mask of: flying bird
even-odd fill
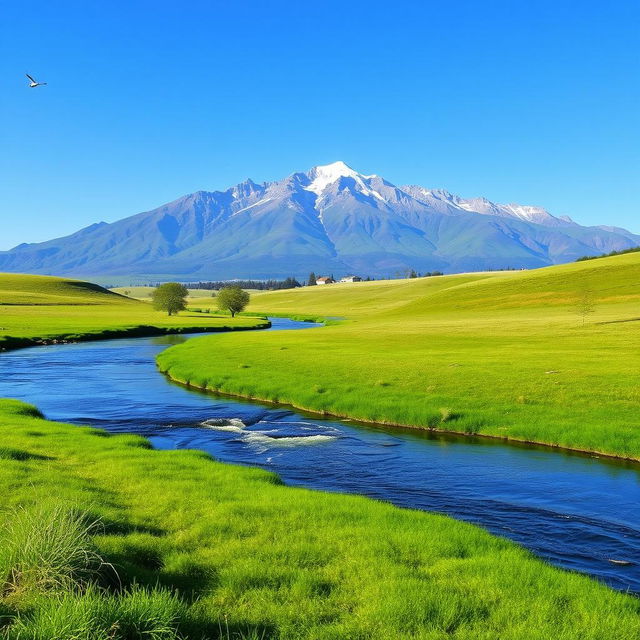
[[[47,84],[46,82],[42,83],[41,82],[37,82],[33,77],[28,74],[25,74],[26,76],[29,80],[29,86],[30,88],[34,88],[39,86],[43,86]]]

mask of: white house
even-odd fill
[[[362,281],[362,277],[355,275],[349,275],[351,276],[346,276],[342,278],[341,278],[340,282],[343,283],[359,282]]]
[[[336,282],[330,277],[320,277],[316,278],[316,284],[319,285],[323,285],[330,284]]]

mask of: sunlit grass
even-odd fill
[[[201,452],[152,450],[144,439],[134,436],[108,436],[100,431],[47,422],[25,404],[0,400],[0,439],[5,447],[24,454],[0,459],[0,526],[36,530],[61,528],[22,517],[20,513],[53,513],[43,505],[55,504],[55,522],[69,524],[69,514],[81,514],[71,548],[66,540],[59,548],[80,550],[110,566],[102,573],[93,562],[62,569],[62,575],[72,576],[75,587],[50,590],[47,585],[65,581],[35,581],[33,589],[13,590],[5,577],[0,592],[0,637],[46,639],[218,638],[345,639],[446,638],[520,640],[558,638],[565,640],[635,640],[640,632],[640,600],[617,593],[585,577],[552,568],[511,542],[490,535],[481,529],[446,517],[401,509],[369,499],[285,487],[269,472],[217,463]],[[86,536],[83,527],[92,521],[101,523]],[[58,545],[35,535],[43,549]],[[61,530],[50,537],[65,540]]]
[[[158,358],[160,368],[176,380],[212,390],[292,404],[298,407],[366,420],[519,439],[640,458],[640,255],[627,255],[534,271],[459,275],[412,280],[334,285],[254,295],[252,310],[346,318],[341,322],[322,329],[197,339],[164,352]],[[584,291],[592,291],[595,309],[584,324],[574,307]]]
[[[18,614],[4,631],[0,630],[0,637],[9,640],[126,640],[140,639],[151,640],[177,640],[184,637],[178,630],[180,624],[187,616],[188,606],[175,595],[166,591],[134,587],[117,593],[109,593],[93,587],[81,593],[67,592],[34,600],[28,614]]]

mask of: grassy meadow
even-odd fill
[[[218,463],[199,451],[153,451],[145,439],[135,436],[111,436],[101,431],[45,421],[35,408],[16,401],[0,400],[0,638],[7,640],[99,640],[236,638],[334,640],[396,639],[535,640],[635,640],[640,634],[640,600],[607,588],[590,579],[550,567],[516,545],[473,526],[446,517],[402,509],[374,500],[285,487],[275,475],[261,470]]]
[[[170,317],[165,313],[153,309],[150,304],[118,295],[91,283],[54,277],[10,274],[0,274],[0,350],[58,340],[81,340],[195,330],[209,331],[254,328],[264,324],[261,320],[252,318],[209,317],[202,313],[184,312]]]
[[[158,366],[175,380],[206,389],[292,405],[302,408],[356,419],[529,441],[640,459],[640,253],[623,255],[530,271],[478,273],[395,281],[330,285],[252,295],[251,311],[343,318],[322,329],[198,338],[159,354]]]

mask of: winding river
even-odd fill
[[[534,447],[502,444],[494,441],[430,434],[414,430],[360,425],[353,422],[313,417],[284,409],[197,392],[171,383],[157,371],[153,357],[168,345],[187,339],[184,335],[158,338],[137,338],[29,348],[0,355],[0,397],[18,398],[37,405],[50,419],[97,426],[112,432],[136,433],[148,437],[157,448],[191,448],[205,450],[224,462],[257,466],[277,472],[287,484],[333,491],[358,493],[406,507],[439,512],[483,526],[494,533],[514,540],[555,565],[589,574],[615,588],[640,593],[640,465]],[[315,325],[274,318],[272,330],[309,328]]]

